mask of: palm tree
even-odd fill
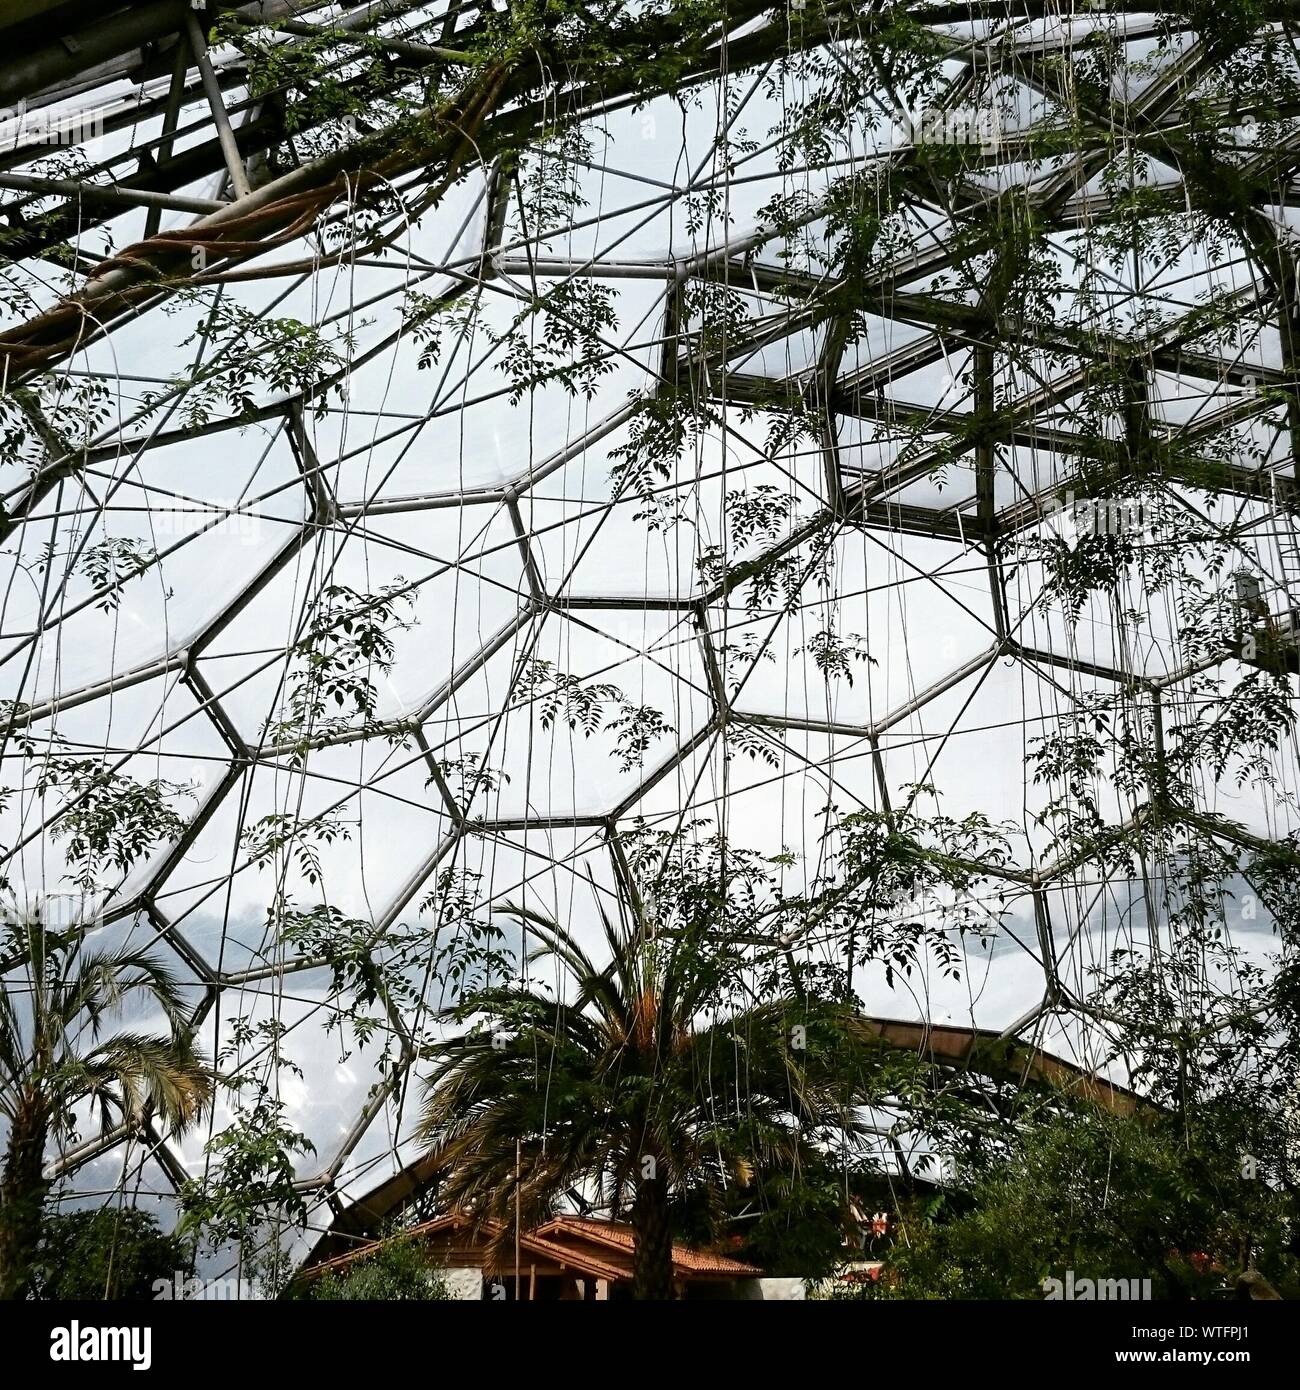
[[[878,1067],[879,1048],[847,1004],[802,997],[797,985],[786,995],[757,1003],[743,995],[743,960],[721,933],[692,926],[665,933],[643,919],[626,932],[601,915],[611,960],[595,965],[569,930],[530,911],[508,905],[502,909],[542,943],[529,959],[552,957],[569,986],[566,998],[532,982],[480,992],[453,1011],[477,1026],[436,1046],[420,1126],[442,1201],[513,1228],[517,1219],[529,1226],[549,1214],[556,1197],[576,1186],[595,1190],[611,1212],[628,1215],[635,1233],[633,1297],[660,1300],[672,1297],[671,1206],[688,1198],[702,1199],[717,1226],[729,1187],[745,1186],[755,1171],[794,1170],[832,1142],[859,1148],[856,1112]]]
[[[32,919],[7,925],[4,955],[10,970],[23,969],[27,979],[0,993],[0,1112],[8,1119],[9,1131],[0,1178],[0,1298],[13,1299],[27,1296],[49,1183],[42,1175],[49,1136],[70,1131],[74,1106],[89,1100],[106,1131],[115,1121],[135,1126],[151,1115],[179,1133],[201,1116],[212,1095],[212,1071],[190,1042],[179,987],[163,961],[143,951],[87,952],[82,949],[83,932],[53,930]],[[104,1027],[133,996],[161,1009],[169,1030],[163,1036],[120,1030],[103,1037]]]

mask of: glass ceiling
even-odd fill
[[[1203,604],[1249,590],[1257,619],[1288,635],[1300,570],[1294,514],[1295,53],[1279,22],[1262,28],[1276,110],[1240,72],[1245,38],[1125,4],[896,4],[876,10],[739,3],[662,83],[631,65],[539,75],[518,55],[467,70],[453,58],[493,31],[488,4],[220,5],[202,66],[172,25],[82,66],[0,61],[0,91],[13,108],[1,150],[4,594],[0,620],[7,890],[99,935],[168,952],[189,989],[197,1041],[231,1073],[266,1074],[316,1152],[299,1167],[316,1224],[411,1160],[418,1042],[451,992],[431,963],[466,914],[521,902],[599,939],[599,908],[616,911],[646,832],[712,835],[773,858],[784,896],[815,902],[845,873],[844,815],[984,817],[1006,847],[962,901],[905,901],[894,912],[945,934],[956,961],[846,960],[868,1015],[1003,1032],[1088,1068],[1111,1064],[1104,1023],[1073,1007],[1112,952],[1160,937],[1150,885],[1106,856],[1073,856],[1049,813],[1062,788],[1033,761],[1042,740],[1130,697],[1179,730],[1250,674],[1251,653],[1201,639]],[[209,1137],[116,1131],[57,1158],[65,1192],[129,1188],[166,1205]],[[327,960],[283,926],[328,910],[405,971],[412,991],[358,1040]],[[1268,750],[1272,788],[1214,767],[1193,786],[1196,807],[1268,840],[1296,828],[1294,741]],[[1116,594],[1062,582],[1058,550],[1097,532],[1097,513],[1127,518],[1139,552]],[[147,786],[177,815],[174,831],[141,845],[86,845],[78,809]],[[812,914],[789,944],[810,960],[846,967],[844,939]],[[1121,837],[1142,813],[1121,777],[1102,787],[1095,813]],[[1200,547],[1175,583],[1151,583],[1173,538]],[[670,37],[672,6],[589,6],[595,25],[640,9]],[[1238,913],[1237,942],[1263,958],[1272,924]],[[365,94],[355,110],[328,105],[335,88]],[[91,112],[88,139],[50,137]],[[374,143],[403,122],[418,140]]]

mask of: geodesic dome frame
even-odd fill
[[[1111,1060],[1085,982],[1118,944],[1158,939],[1161,908],[1111,857],[1153,821],[1153,802],[1119,780],[1104,793],[1091,842],[1052,833],[1050,780],[1025,769],[1036,742],[1121,700],[1164,775],[1165,747],[1257,671],[1291,694],[1295,524],[1295,73],[1288,7],[975,4],[481,7],[399,4],[137,5],[102,18],[75,4],[14,6],[0,98],[14,107],[5,155],[7,448],[3,527],[13,564],[5,617],[9,882],[16,894],[89,893],[96,931],[174,951],[210,1051],[253,1069],[283,1045],[305,1074],[284,1082],[322,1156],[303,1184],[338,1201],[399,1164],[409,1139],[403,1096],[416,1053],[409,1012],[388,1000],[382,1064],[325,1034],[340,1007],[316,927],[340,928],[408,970],[406,919],[529,894],[558,915],[634,894],[628,832],[716,823],[778,864],[809,917],[780,944],[842,961],[844,944],[815,906],[854,888],[836,817],[857,812],[897,829],[939,786],[962,900],[911,904],[897,914],[959,936],[960,972],[918,970],[893,1008],[874,961],[850,954],[846,970],[875,1012],[987,1030],[1094,1066]],[[1293,747],[1271,745],[1272,790],[1235,788],[1227,765],[1168,794],[1226,844],[1249,851],[1290,833]],[[76,854],[78,813],[146,786],[177,811],[176,833]],[[1144,588],[1144,571],[1190,532],[1214,554],[1176,596]],[[1137,567],[1126,605],[1060,570],[1063,527],[1104,579],[1107,561]],[[179,1182],[195,1163],[154,1134],[133,1162]],[[241,1053],[231,1020],[278,1029]],[[101,1157],[99,1141],[56,1160],[68,1172]],[[1187,608],[1221,594],[1218,629]],[[63,137],[90,107],[91,139]]]

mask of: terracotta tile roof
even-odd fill
[[[623,1223],[571,1216],[559,1216],[538,1228],[537,1235],[550,1239],[578,1238],[615,1248],[630,1257],[636,1248],[632,1226]],[[761,1270],[725,1256],[674,1242],[672,1248],[674,1273],[684,1275],[691,1274],[733,1278],[756,1277],[761,1275]]]
[[[625,1261],[603,1255],[600,1250],[593,1252],[589,1245],[585,1248],[572,1246],[548,1239],[535,1231],[521,1235],[520,1243],[521,1251],[539,1255],[553,1260],[560,1264],[596,1278],[602,1278],[615,1282],[623,1282],[631,1278],[632,1270],[630,1255]]]
[[[379,1240],[368,1241],[340,1255],[309,1265],[300,1271],[300,1276],[314,1278],[326,1272],[344,1268],[355,1261],[367,1257],[383,1246],[399,1241],[439,1234],[448,1230],[455,1230],[468,1225],[467,1218],[458,1213],[451,1213],[433,1219]]]
[[[558,1216],[519,1236],[521,1252],[595,1278],[624,1283],[631,1279],[635,1240],[632,1228],[627,1224],[590,1218]],[[471,1245],[481,1248],[504,1233],[504,1226],[492,1221],[475,1221],[462,1212],[440,1216],[380,1241],[374,1241],[303,1271],[307,1277],[316,1277],[327,1271],[341,1269],[393,1241],[428,1238],[465,1233]],[[674,1242],[672,1252],[674,1276],[681,1278],[747,1278],[762,1275],[760,1269],[723,1256]]]
[[[428,1238],[463,1233],[467,1240],[466,1245],[459,1247],[463,1258],[472,1252],[482,1259],[488,1244],[504,1235],[507,1228],[500,1223],[488,1220],[476,1221],[460,1212],[441,1216],[384,1239],[373,1242],[312,1268],[308,1273],[313,1276],[330,1269],[337,1269],[364,1258],[378,1248],[394,1241]],[[584,1274],[617,1282],[631,1278],[631,1251],[624,1260],[611,1256],[600,1248],[575,1248],[547,1239],[540,1230],[522,1232],[520,1236],[521,1254],[568,1267]],[[484,1269],[490,1268],[484,1259]]]

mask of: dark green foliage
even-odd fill
[[[78,1108],[87,1103],[95,1122],[105,1131],[118,1122],[133,1127],[147,1114],[164,1130],[181,1133],[207,1111],[213,1088],[212,1069],[193,1046],[180,985],[165,961],[146,951],[95,949],[81,930],[54,931],[35,919],[7,923],[0,935],[0,958],[7,962],[5,988],[0,991],[0,1110],[8,1129],[0,1175],[0,1298],[23,1298],[30,1290],[49,1183],[43,1170],[50,1136],[74,1141]],[[111,1027],[129,1003],[142,1003],[162,1013],[166,1030],[148,1034]]]
[[[82,555],[79,568],[97,589],[96,606],[106,612],[116,611],[120,603],[122,586],[155,563],[158,557],[152,546],[135,538],[107,537],[85,549]]]
[[[1095,1110],[1062,1115],[1026,1127],[1013,1139],[1010,1151],[968,1174],[959,1189],[918,1204],[904,1217],[880,1282],[857,1289],[859,1297],[1033,1299],[1044,1296],[1043,1281],[1073,1271],[1076,1279],[1151,1279],[1154,1299],[1232,1297],[1238,1274],[1255,1267],[1286,1296],[1300,1296],[1300,1262],[1288,1243],[1296,1200],[1235,1142],[1246,1115],[1227,1103],[1208,1110],[1189,1135],[1171,1115],[1150,1114],[1122,1119]]]
[[[268,388],[282,392],[319,393],[317,411],[325,412],[325,387],[343,375],[354,346],[351,334],[341,330],[323,330],[291,318],[265,317],[219,296],[207,304],[196,290],[183,291],[167,308],[174,313],[179,306],[199,304],[207,308],[205,327],[182,342],[179,347],[208,344],[209,338],[220,344],[205,364],[176,376],[166,390],[146,394],[145,400],[150,412],[178,393],[184,395],[179,417],[187,429],[200,429],[225,411],[247,420],[256,418],[259,393]],[[202,346],[197,346],[196,357],[203,356]]]
[[[143,783],[96,760],[60,756],[45,761],[35,785],[42,796],[56,790],[64,800],[50,832],[55,840],[65,840],[69,874],[85,891],[96,888],[99,877],[110,865],[123,875],[156,844],[177,839],[187,823],[170,802],[179,796],[189,795],[191,789],[156,778]]]
[[[395,636],[413,625],[404,614],[414,605],[409,587],[400,579],[374,594],[356,592],[347,586],[332,584],[322,589],[318,605],[305,623],[305,633],[293,647],[294,666],[290,674],[283,718],[268,725],[268,737],[291,746],[290,763],[303,766],[310,751],[337,734],[372,726],[378,702],[378,678],[390,675],[396,656]]]
[[[655,707],[634,705],[619,687],[609,682],[585,682],[560,670],[549,660],[533,658],[521,669],[513,697],[517,704],[531,704],[537,713],[543,730],[564,725],[588,739],[602,729],[615,733],[615,750],[621,772],[642,766],[652,745],[675,731]]]
[[[106,1207],[101,1209],[66,1212],[49,1216],[45,1221],[34,1272],[34,1297],[57,1301],[146,1301],[155,1298],[154,1283],[160,1279],[171,1283],[176,1273],[185,1271],[189,1264],[181,1241],[175,1235],[163,1234],[152,1214],[133,1208]]]
[[[730,1193],[726,1228],[735,1247],[728,1252],[770,1275],[816,1279],[833,1274],[847,1255],[846,1232],[852,1228],[846,1191],[853,1179],[831,1156],[809,1152],[801,1164],[790,1169],[780,1166],[756,1169],[748,1183]]]
[[[637,1230],[636,1295],[643,1298],[669,1297],[668,1236],[673,1214],[696,1213],[696,1225],[716,1239],[725,1232],[727,1204],[738,1196],[778,1215],[755,1233],[760,1247],[794,1265],[804,1243],[822,1251],[836,1237],[825,1192],[789,1189],[780,1204],[780,1182],[830,1172],[826,1145],[862,1164],[867,1156],[856,1105],[899,1084],[855,1013],[839,999],[812,997],[804,980],[774,982],[757,1003],[746,983],[746,951],[733,939],[735,921],[753,916],[771,865],[714,837],[695,846],[644,833],[629,846],[641,906],[630,922],[603,921],[610,964],[597,966],[567,929],[526,909],[510,908],[536,949],[568,977],[571,1004],[559,1002],[542,980],[482,991],[464,1000],[455,1013],[473,1027],[433,1047],[421,1130],[431,1145],[428,1167],[443,1176],[442,1199],[506,1222],[542,1220],[567,1188],[588,1184]]]
[[[314,1145],[286,1121],[284,1104],[263,1092],[251,1103],[240,1107],[233,1123],[210,1139],[205,1150],[212,1167],[204,1178],[190,1180],[181,1194],[183,1212],[181,1229],[186,1235],[203,1236],[214,1249],[227,1242],[256,1240],[265,1224],[304,1227],[309,1212],[304,1197],[295,1187],[294,1156],[314,1154]]]
[[[694,445],[706,430],[720,422],[718,412],[706,402],[695,400],[687,390],[665,389],[638,402],[629,425],[628,442],[611,450],[611,478],[617,495],[633,495],[641,505],[634,518],[645,521],[650,530],[662,529],[677,520],[676,502],[659,494],[658,485],[671,481],[683,450]]]
[[[351,1263],[342,1271],[333,1271],[300,1285],[293,1297],[314,1301],[448,1301],[450,1296],[445,1282],[418,1242],[394,1237],[380,1244],[372,1254]]]
[[[601,378],[614,369],[614,353],[606,336],[617,329],[616,290],[589,279],[565,280],[535,299],[516,316],[507,332],[498,341],[505,351],[500,367],[510,380],[510,402],[517,405],[529,391],[555,381],[570,395],[588,400],[595,398]]]

